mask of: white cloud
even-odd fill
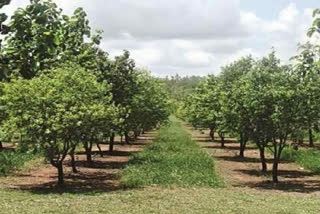
[[[294,3],[290,3],[287,7],[280,12],[279,16],[279,20],[282,22],[288,22],[286,23],[294,22],[295,20],[299,14],[299,12],[295,4]]]
[[[296,54],[297,46],[298,43],[304,43],[310,40],[306,34],[310,25],[312,21],[312,9],[298,9],[294,3],[290,3],[288,6],[281,10],[276,20],[264,20],[260,18],[255,14],[251,12],[242,12],[242,21],[248,25],[250,25],[251,35],[253,35],[252,41],[256,45],[249,48],[254,49],[256,53],[260,53],[260,55],[266,54],[270,49],[272,47],[277,51],[277,55],[284,61],[288,62],[290,57]]]
[[[294,3],[290,3],[278,13],[275,19],[267,19],[251,11],[242,10],[240,0],[229,0],[228,2],[219,0],[196,0],[192,1],[178,0],[117,0],[97,0],[93,1],[81,0],[73,1],[55,0],[59,6],[63,7],[64,11],[69,14],[78,6],[84,7],[94,29],[101,29],[105,31],[102,46],[112,56],[120,54],[124,48],[129,50],[139,66],[148,67],[155,75],[162,76],[179,74],[184,75],[205,75],[209,73],[218,73],[221,66],[231,62],[239,57],[251,54],[255,57],[263,56],[274,47],[282,59],[286,60],[296,53],[297,43],[307,41],[306,32],[311,23],[312,9],[298,8]],[[23,6],[29,1],[25,0],[13,0],[11,5],[3,9],[10,14],[18,6]]]

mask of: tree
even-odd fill
[[[26,143],[34,145],[38,145],[43,149],[45,156],[50,163],[58,169],[58,184],[62,186],[64,182],[63,175],[63,162],[65,158],[80,142],[86,134],[88,125],[91,125],[93,121],[104,120],[113,114],[112,98],[109,88],[104,85],[97,82],[96,77],[77,66],[71,65],[65,65],[60,68],[49,71],[31,80],[18,79],[4,85],[5,96],[3,98],[9,117],[7,124],[7,129],[18,130],[24,134],[28,140]],[[90,121],[86,120],[90,117]]]
[[[273,152],[273,167],[272,172],[273,178],[273,182],[278,182],[278,166],[282,152],[287,143],[288,137],[298,129],[300,124],[300,115],[301,95],[297,87],[297,79],[295,75],[293,75],[288,66],[279,66],[278,72],[271,72],[267,70],[255,69],[247,76],[247,84],[243,89],[245,100],[245,105],[248,106],[248,116],[251,128],[250,139],[254,141],[259,149],[262,166],[262,171],[266,173],[267,169],[265,160],[264,151],[269,142],[272,144]]]
[[[318,52],[317,48],[310,43],[305,44],[300,46],[301,53],[297,56],[292,58],[297,62],[294,71],[298,78],[298,87],[304,95],[301,101],[303,103],[301,106],[302,114],[301,112],[303,122],[300,126],[308,130],[309,138],[309,145],[314,148],[313,137],[313,130],[315,129],[318,122],[320,113],[318,107],[320,102],[319,97],[319,79],[320,79],[318,67],[316,63],[318,56]]]
[[[247,109],[247,118],[248,116],[250,130],[248,138],[255,142],[260,152],[260,157],[262,165],[262,171],[266,172],[267,168],[264,151],[267,145],[271,142],[274,156],[273,161],[273,181],[278,183],[278,166],[282,152],[287,143],[288,137],[294,133],[298,128],[300,124],[301,112],[301,94],[298,87],[298,79],[296,75],[292,74],[292,70],[290,66],[284,66],[280,64],[280,60],[276,59],[274,51],[268,57],[258,61],[256,65],[251,70],[243,79],[243,85],[240,89],[244,99],[244,105]]]
[[[3,48],[3,62],[1,66],[4,71],[1,79],[9,79],[13,76],[22,76],[23,78],[30,79],[40,74],[43,70],[53,68],[63,61],[69,61],[76,58],[80,54],[84,44],[84,38],[90,36],[90,27],[84,11],[80,8],[76,9],[74,13],[71,17],[62,14],[62,10],[58,8],[56,4],[51,1],[31,0],[31,3],[24,9],[21,8],[16,10],[9,23],[9,33],[5,39],[5,44]]]
[[[272,113],[270,118],[272,125],[270,128],[272,140],[274,158],[273,159],[273,167],[272,172],[273,178],[273,182],[278,182],[278,166],[282,152],[285,147],[287,143],[288,137],[294,133],[299,129],[301,116],[304,112],[301,112],[301,100],[304,96],[304,94],[301,94],[297,86],[298,79],[295,75],[290,73],[285,67],[284,71],[273,75],[273,82],[269,89],[271,91],[269,101],[273,103]]]
[[[137,89],[130,106],[131,111],[127,120],[127,130],[128,132],[132,131],[134,133],[134,137],[137,138],[142,132],[150,130],[157,127],[161,123],[167,120],[170,114],[170,105],[169,96],[162,83],[158,79],[151,77],[149,73],[143,70],[139,70],[137,78]]]
[[[137,87],[137,73],[135,69],[135,64],[134,60],[130,58],[130,54],[128,51],[124,51],[123,55],[117,56],[113,62],[102,56],[107,54],[102,55],[101,59],[105,58],[105,61],[100,61],[101,69],[96,70],[98,79],[100,82],[104,82],[111,85],[111,92],[113,95],[113,101],[117,107],[121,110],[119,115],[122,120],[122,123],[114,126],[110,134],[109,147],[109,152],[113,152],[115,134],[117,133],[121,134],[124,133],[126,138],[126,142],[129,142],[128,130],[130,130],[127,120],[128,120],[131,110],[131,106],[133,98],[136,93]]]
[[[283,71],[283,69],[280,65],[280,61],[276,57],[273,51],[269,56],[257,61],[253,67],[248,74],[244,77],[242,86],[239,89],[243,97],[243,104],[247,110],[247,117],[249,121],[249,139],[253,141],[257,146],[259,150],[260,154],[260,158],[262,166],[262,172],[267,172],[267,167],[265,155],[265,149],[269,142],[271,142],[272,136],[272,122],[271,118],[272,112],[274,105],[270,99],[272,96],[272,91],[268,90],[275,80],[273,77],[274,74],[279,73]]]
[[[186,108],[186,114],[190,123],[194,126],[198,128],[206,128],[210,129],[210,136],[213,141],[214,139],[214,132],[216,131],[220,134],[221,140],[221,146],[224,147],[224,142],[223,127],[221,124],[221,106],[220,97],[221,93],[219,85],[219,79],[214,76],[208,76],[205,82],[204,82],[198,87],[195,90],[189,97],[187,101]]]
[[[248,114],[246,106],[244,104],[242,93],[239,89],[243,83],[241,80],[252,68],[254,64],[254,61],[251,56],[249,56],[240,59],[234,62],[229,65],[222,68],[222,73],[220,74],[221,87],[222,93],[221,97],[222,109],[221,107],[223,123],[227,131],[234,134],[238,137],[240,144],[240,157],[244,157],[244,153],[249,137],[249,125],[247,117]]]

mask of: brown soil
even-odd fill
[[[185,124],[186,129],[192,134],[192,138],[200,144],[204,148],[211,153],[212,153],[216,160],[216,166],[218,171],[225,181],[227,185],[229,184],[233,187],[243,187],[255,189],[261,191],[269,191],[278,193],[283,192],[288,192],[296,194],[315,194],[320,195],[320,175],[304,169],[298,166],[297,164],[288,162],[282,162],[279,166],[279,183],[277,184],[272,183],[271,171],[266,176],[261,173],[261,165],[258,150],[252,145],[248,145],[245,154],[245,158],[239,158],[239,144],[235,139],[227,138],[224,148],[221,148],[220,139],[216,136],[216,141],[212,142],[207,131],[202,131],[196,130]],[[268,166],[269,172],[272,168],[272,157],[268,155]]]
[[[41,164],[40,167],[34,168],[26,172],[18,172],[10,176],[1,179],[0,184],[0,188],[11,189],[28,190],[28,191],[45,193],[58,191],[59,192],[102,192],[116,190],[122,188],[118,173],[129,163],[131,154],[141,151],[147,144],[151,142],[155,132],[148,132],[129,145],[116,142],[113,153],[109,154],[108,149],[109,145],[101,145],[102,151],[105,151],[102,158],[97,148],[93,148],[93,155],[92,157],[93,161],[91,164],[87,163],[84,152],[79,152],[76,156],[76,164],[79,171],[78,173],[72,173],[69,157],[66,159],[64,167],[65,177],[65,185],[62,189],[56,188],[57,178],[57,169],[49,164]]]

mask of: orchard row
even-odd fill
[[[93,145],[108,141],[110,153],[113,151],[114,140],[116,135],[124,136],[127,143],[144,132],[158,127],[160,123],[166,121],[170,113],[170,105],[167,92],[160,81],[150,76],[148,72],[135,66],[135,62],[131,59],[128,51],[124,51],[123,55],[110,59],[105,51],[100,46],[103,32],[99,31],[92,36],[86,12],[80,8],[76,9],[72,16],[63,15],[61,10],[51,1],[32,0],[26,8],[17,10],[11,18],[8,25],[1,24],[1,30],[5,37],[1,44],[0,58],[1,82],[1,139],[9,141],[18,133],[20,137],[19,147],[25,150],[40,150],[49,162],[57,168],[59,176],[59,184],[63,185],[63,163],[70,154],[74,172],[76,170],[74,157],[77,147],[85,148],[88,163],[92,161],[91,152]],[[1,23],[7,17],[3,13]]]
[[[218,133],[221,138],[222,147],[224,144],[224,138],[226,133],[236,136],[240,143],[240,156],[244,158],[244,152],[248,141],[254,142],[260,151],[260,156],[263,172],[267,171],[265,152],[266,148],[271,146],[273,154],[273,181],[278,183],[278,166],[283,149],[290,143],[297,143],[303,141],[304,133],[308,133],[310,145],[314,147],[313,138],[313,130],[319,131],[320,115],[320,50],[317,44],[308,43],[300,46],[301,53],[293,58],[293,65],[283,65],[273,52],[263,59],[255,59],[250,56],[242,58],[222,68],[221,74],[217,76],[210,75],[186,100],[180,109],[180,114],[196,127],[210,129],[210,136],[214,139],[214,132]],[[320,10],[315,10],[314,14],[315,20],[307,35],[312,36],[320,32]]]

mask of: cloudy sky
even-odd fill
[[[103,48],[113,56],[121,53],[123,49],[129,50],[139,66],[147,68],[156,76],[178,75],[194,75],[219,74],[221,66],[225,65],[242,56],[251,54],[255,57],[260,57],[270,52],[272,47],[277,51],[279,57],[285,62],[296,53],[298,43],[302,43],[307,40],[306,33],[312,22],[312,10],[320,6],[319,0],[182,0],[60,0],[53,0],[63,9],[66,14],[70,14],[76,7],[82,7],[87,11],[92,28],[104,30]],[[25,6],[30,0],[12,0],[12,4],[1,9],[11,15],[16,8]]]

